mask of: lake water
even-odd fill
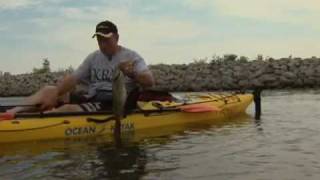
[[[256,121],[252,118],[254,113],[253,106],[248,107],[248,116],[238,117],[231,121],[208,124],[191,125],[182,129],[174,127],[167,129],[166,134],[157,134],[156,131],[137,134],[135,139],[127,138],[121,147],[116,147],[113,142],[102,137],[91,139],[83,139],[68,141],[57,141],[22,143],[11,145],[0,145],[0,179],[137,179],[262,179],[298,179],[320,179],[320,89],[304,91],[263,91],[262,104],[263,115],[261,121]],[[1,98],[0,103],[14,103],[19,102],[20,98]]]

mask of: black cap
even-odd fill
[[[114,34],[118,34],[118,30],[115,24],[110,21],[106,20],[106,21],[101,22],[97,24],[96,29],[96,31],[92,38],[93,38],[98,35],[103,37],[108,38],[110,37]]]

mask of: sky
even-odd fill
[[[148,64],[156,64],[160,63],[173,64],[189,63],[197,59],[209,59],[213,56],[222,56],[230,53],[248,57],[253,60],[258,54],[276,58],[292,56],[297,57],[303,57],[320,56],[320,1],[316,0],[185,0],[119,0],[115,1],[99,0],[0,0],[0,71],[16,74],[30,72],[35,67],[40,67],[44,58],[49,58],[52,70],[65,69],[71,66],[75,68],[79,66],[86,56],[98,48],[96,40],[91,38],[97,23],[104,20],[111,20],[118,26],[120,37],[120,44],[136,51],[143,57]]]

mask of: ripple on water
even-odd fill
[[[24,144],[10,151],[10,147],[0,147],[0,179],[141,179],[320,179],[320,122],[318,118],[320,114],[319,91],[285,91],[279,92],[269,91],[264,94],[262,103],[263,113],[261,121],[256,121],[249,117],[243,120],[234,120],[227,122],[188,126],[184,129],[180,129],[166,135],[144,138],[137,142],[129,140],[121,147],[117,147],[109,140],[94,139],[74,141],[61,141],[57,142]],[[253,105],[248,108],[249,114],[253,115]],[[4,149],[8,149],[9,153],[2,153]]]

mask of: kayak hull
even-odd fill
[[[115,125],[115,121],[103,121],[106,117],[110,117],[113,115],[80,115],[82,116],[77,116],[34,118],[20,118],[8,121],[0,121],[0,143],[19,142],[24,141],[39,140],[58,139],[73,138],[97,136],[102,135],[113,134]],[[235,97],[227,97],[220,100],[208,102],[203,102],[208,106],[219,107],[220,111],[204,112],[163,111],[148,113],[135,113],[128,115],[125,119],[121,120],[121,133],[134,132],[142,130],[157,128],[164,128],[167,126],[184,126],[189,123],[197,123],[211,121],[226,120],[239,115],[245,113],[247,106],[252,102],[253,96],[250,94],[242,94]],[[90,121],[90,119],[94,118],[96,121]]]

